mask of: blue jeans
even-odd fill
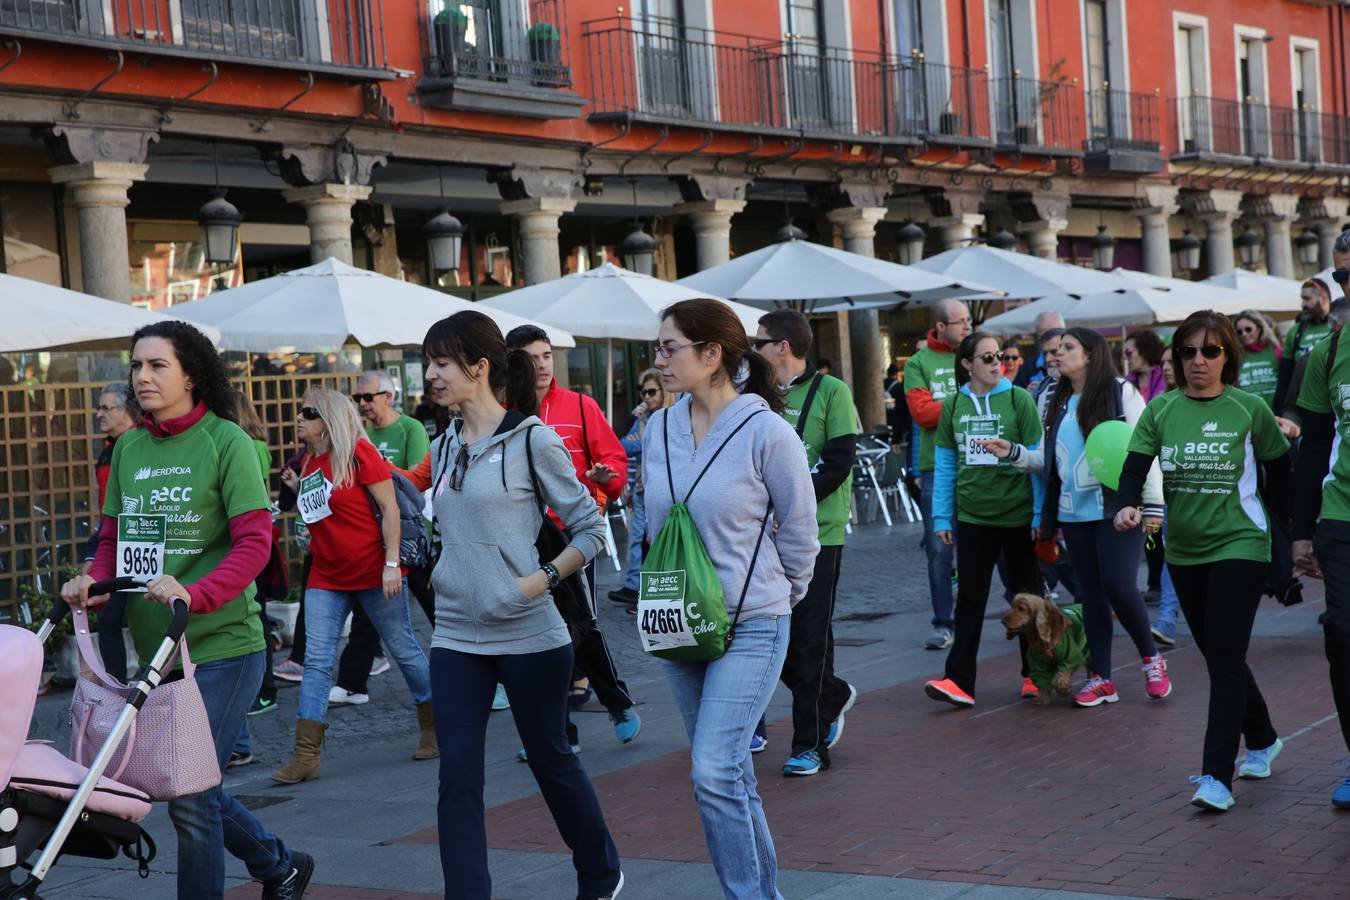
[[[643,558],[642,547],[646,530],[646,517],[644,493],[635,491],[632,496],[633,500],[631,516],[628,525],[629,536],[628,567],[624,575],[624,583],[626,588],[636,591],[639,585],[639,576]]]
[[[1175,628],[1180,612],[1179,599],[1171,577],[1170,568],[1167,563],[1164,563],[1161,575],[1159,607],[1157,617],[1159,623],[1168,622]],[[1166,520],[1165,517],[1162,532],[1164,543],[1166,538]]]
[[[928,577],[933,611],[932,626],[954,628],[954,600],[952,588],[953,546],[944,545],[935,532],[932,525],[932,500],[935,480],[933,471],[920,473],[921,487],[921,497],[920,506],[923,519],[923,532],[921,544],[926,553]]]
[[[662,662],[665,673],[691,741],[691,778],[709,853],[726,897],[732,900],[782,900],[776,888],[777,861],[770,832],[758,792],[749,742],[769,703],[787,655],[791,615],[757,617],[738,624],[733,643],[724,656],[709,662]]]
[[[266,830],[252,814],[219,786],[206,791],[168,802],[168,811],[178,837],[178,864],[177,887],[179,900],[219,900],[224,894],[224,850],[244,862],[252,878],[265,882],[285,878],[293,868],[290,854],[280,839]],[[249,708],[260,687],[265,666],[265,652],[260,650],[243,656],[197,665],[195,676],[210,723],[218,762],[223,773]]]
[[[428,659],[413,633],[409,609],[406,578],[402,593],[391,599],[385,599],[381,586],[352,592],[308,587],[305,593],[307,647],[300,693],[298,718],[319,722],[325,721],[329,693],[332,686],[334,661],[343,623],[355,604],[361,604],[384,644],[387,654],[396,662],[409,686],[415,705],[431,700],[431,683]]]

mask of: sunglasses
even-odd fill
[[[1008,356],[1003,353],[984,353],[973,358],[985,364],[991,364],[996,361],[1008,361]]]
[[[390,394],[392,392],[384,391],[372,393],[353,393],[352,398],[356,403],[364,402],[368,403],[373,402],[374,398]]]
[[[755,350],[759,350],[768,345],[781,342],[784,339],[765,338],[760,339],[755,339],[753,342],[753,346]]]
[[[641,391],[641,395],[646,398],[656,397],[660,392],[661,389],[657,388],[646,388]]]
[[[1256,334],[1258,329],[1253,326],[1248,325],[1246,326],[1240,326],[1235,330],[1240,334]]]
[[[1340,268],[1335,268],[1331,274],[1333,279],[1340,285],[1345,286],[1350,280],[1350,269]]]
[[[1194,358],[1198,352],[1207,360],[1213,360],[1219,358],[1224,352],[1222,347],[1217,345],[1208,344],[1201,347],[1196,347],[1192,345],[1184,345],[1176,348],[1178,354],[1184,360],[1189,360]]]
[[[299,415],[303,418],[310,421],[322,419],[321,411],[314,407],[304,406],[299,409]]]
[[[1003,353],[1003,360],[1007,362],[1012,362],[1019,361],[1023,358],[1019,354],[1015,354]]]
[[[449,486],[452,490],[461,491],[463,486],[469,461],[469,454],[467,444],[461,443],[453,466],[449,475]]]

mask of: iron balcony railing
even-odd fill
[[[1160,152],[1160,116],[1158,96],[1105,89],[1086,93],[1088,128],[1086,148],[1087,153],[1102,153],[1115,150],[1143,152],[1156,154]]]
[[[1304,109],[1300,110],[1245,101],[1226,100],[1197,95],[1171,99],[1169,112],[1177,130],[1177,155],[1197,157],[1215,156],[1245,158],[1269,163],[1350,166],[1350,125],[1345,117]]]
[[[995,135],[998,146],[1081,153],[1084,140],[1082,107],[1077,86],[1067,82],[1052,82],[1017,76],[993,79],[991,85],[995,117]]]
[[[933,63],[917,57],[905,62],[909,76],[905,91],[900,92],[900,102],[907,132],[934,141],[970,143],[991,141],[989,78],[984,70],[962,68]]]
[[[394,77],[388,70],[381,0],[100,0],[0,0],[0,33],[122,50],[318,70],[334,69],[364,77]]]
[[[427,18],[427,44],[429,53],[424,60],[427,75],[431,77],[526,83],[539,87],[566,88],[572,85],[572,74],[568,56],[566,0],[529,0],[528,4],[493,0],[459,0]]]

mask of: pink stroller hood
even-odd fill
[[[0,685],[4,685],[3,698],[0,702],[0,790],[8,786],[29,731],[39,686],[44,656],[42,645],[36,634],[25,629],[9,625],[0,625]]]

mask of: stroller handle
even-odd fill
[[[172,618],[165,637],[176,643],[181,639],[187,627],[189,611],[186,601],[176,597],[171,601]],[[88,595],[95,596],[122,591],[133,590],[146,584],[145,580],[130,578],[115,578],[93,583],[88,590]],[[55,628],[69,613],[69,606],[62,597],[56,597],[46,618],[50,628]]]

